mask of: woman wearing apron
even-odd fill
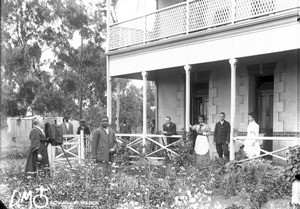
[[[195,140],[195,145],[194,149],[196,157],[196,164],[202,168],[208,166],[210,163],[209,151],[209,147],[208,136],[209,136],[211,131],[210,127],[206,124],[204,122],[205,117],[206,116],[202,115],[198,117],[198,121],[199,123],[193,126],[191,126],[191,129],[196,131],[197,133],[196,142]]]

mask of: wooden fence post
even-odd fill
[[[79,144],[80,144],[79,148],[80,152],[80,156],[79,157],[80,159],[79,163],[80,163],[83,161],[81,160],[85,158],[85,154],[84,149],[85,149],[84,144],[84,132],[82,129],[80,132]]]

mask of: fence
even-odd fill
[[[172,150],[171,147],[172,146],[182,142],[182,136],[180,135],[176,135],[168,136],[156,134],[147,134],[145,137],[145,144],[142,143],[144,143],[143,136],[142,134],[116,134],[118,143],[123,143],[122,138],[129,137],[130,139],[126,139],[128,143],[126,144],[126,148],[127,148],[132,151],[132,155],[129,157],[133,158],[137,158],[143,155],[149,159],[151,158],[154,159],[165,159],[166,155],[170,158],[172,158],[176,156],[179,156],[179,154]],[[176,141],[171,143],[167,143],[167,138],[174,139],[179,139]],[[164,154],[159,154],[159,153],[163,153]]]
[[[84,142],[84,138],[83,131],[78,135],[63,135],[64,139],[63,145],[59,146],[54,146],[48,145],[48,153],[50,166],[57,163],[69,161],[71,164],[71,162],[75,164],[76,163],[80,164],[85,157],[86,151]]]
[[[152,12],[126,21],[115,23],[109,26],[110,33],[109,42],[109,46],[110,50],[136,45],[164,38],[167,38],[179,35],[186,34],[196,31],[238,22],[245,21],[249,19],[277,13],[287,10],[299,7],[300,5],[300,0],[212,0],[187,0],[187,1]]]
[[[242,162],[258,158],[270,155],[278,159],[285,161],[287,160],[287,158],[274,153],[276,153],[281,152],[287,150],[291,147],[299,146],[300,144],[300,138],[296,137],[257,137],[255,138],[250,138],[252,139],[262,141],[262,140],[281,141],[293,141],[297,142],[293,145],[291,146],[281,146],[281,148],[276,150],[270,151],[265,150],[261,148],[260,150],[262,154],[261,155],[238,161],[241,162]],[[244,141],[240,141],[243,140],[249,139],[245,136],[237,136],[233,138],[233,141],[236,142],[243,144],[244,144]],[[234,151],[234,145],[233,147],[233,150],[230,151],[234,153],[235,149]]]

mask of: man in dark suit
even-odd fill
[[[167,123],[163,124],[163,129],[162,134],[167,135],[165,136],[177,135],[176,130],[176,124],[172,122],[171,123],[171,118],[172,117],[168,116],[166,118],[166,122]],[[174,142],[178,140],[177,138],[173,138],[167,137],[167,143],[169,144]]]
[[[73,126],[72,123],[69,122],[69,118],[70,118],[69,116],[65,116],[63,120],[62,126],[63,128],[63,134],[66,135],[70,135],[74,134],[73,130]]]
[[[90,135],[90,131],[89,127],[85,124],[85,120],[83,119],[80,120],[80,125],[77,130],[77,134],[80,134],[80,131],[83,130],[84,131],[84,135]]]
[[[117,143],[115,133],[108,125],[108,117],[104,115],[101,119],[101,126],[92,132],[92,146],[91,153],[92,157],[99,165],[103,170],[105,172],[109,171],[112,163],[114,159],[113,158],[117,148]]]
[[[129,134],[131,134],[131,128],[129,124],[127,124],[127,119],[125,118],[124,117],[120,126],[120,133]],[[126,136],[121,138],[128,140],[129,140],[130,137],[128,136]]]
[[[230,123],[225,120],[225,113],[223,112],[219,113],[220,121],[216,123],[214,131],[214,141],[217,151],[219,158],[223,158],[223,153],[226,158],[229,159],[229,154],[228,145],[230,141]]]
[[[61,124],[63,131],[63,135],[73,135],[74,133],[73,128],[73,124],[69,122],[69,118],[70,118],[69,116],[65,116],[63,119],[63,123]],[[74,138],[72,137],[67,137],[67,141],[71,140],[72,139]]]

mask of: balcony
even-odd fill
[[[216,27],[221,27],[230,24],[234,24],[238,22],[245,22],[255,18],[260,18],[272,14],[276,15],[277,14],[292,9],[300,8],[300,0],[186,0],[188,1],[165,8],[125,21],[112,24],[109,27],[108,40],[109,38],[109,50],[111,51],[139,45],[146,45],[147,43],[157,41],[163,39],[176,37]]]

